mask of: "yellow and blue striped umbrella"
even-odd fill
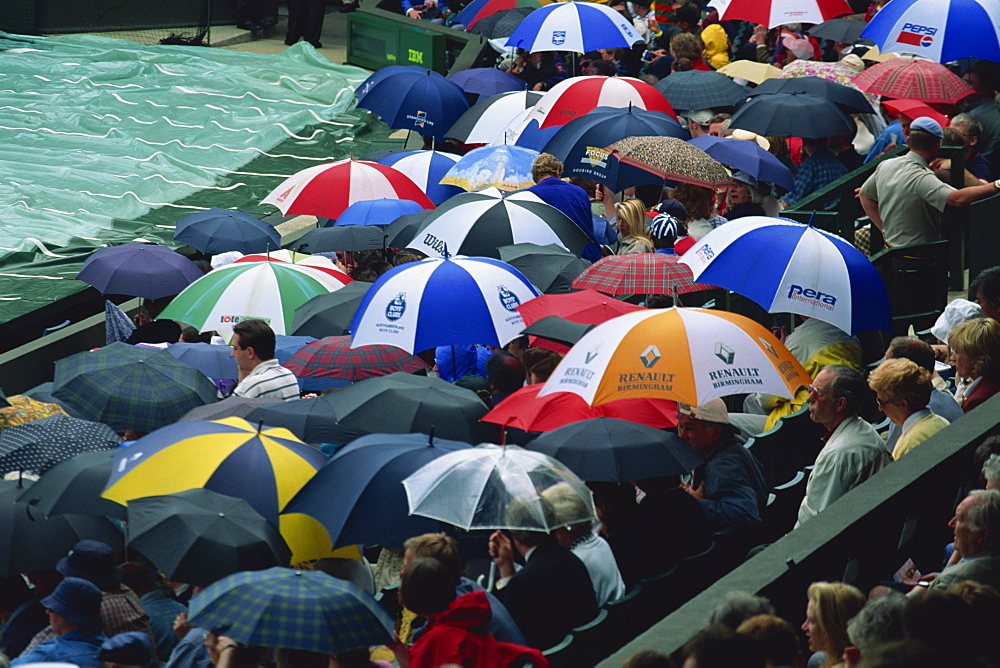
[[[157,430],[140,439],[132,446],[121,449],[115,459],[111,476],[103,494],[104,498],[123,504],[140,497],[171,494],[195,488],[204,488],[222,494],[245,499],[256,511],[277,527],[279,512],[327,459],[321,452],[302,442],[285,428],[257,427],[242,419],[233,417],[215,421],[193,421],[177,423]],[[291,546],[295,537],[284,536]]]

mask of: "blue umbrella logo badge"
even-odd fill
[[[397,296],[389,302],[386,308],[385,315],[388,320],[393,321],[399,320],[404,314],[406,307],[405,293],[397,293]]]
[[[515,312],[520,303],[520,301],[516,295],[510,291],[503,285],[498,286],[499,295],[501,303],[505,309],[511,312]]]
[[[553,31],[552,36],[552,44],[558,46],[564,44],[566,40],[566,31]]]

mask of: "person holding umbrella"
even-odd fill
[[[81,578],[66,577],[56,588],[51,595],[40,601],[46,610],[54,637],[26,652],[12,662],[11,666],[49,662],[67,662],[79,665],[97,665],[101,644],[108,639],[102,632],[101,608],[102,592],[92,583]]]
[[[239,370],[239,383],[233,391],[233,395],[243,397],[274,397],[284,400],[299,399],[299,387],[297,379],[292,372],[280,365],[274,357],[275,335],[269,325],[262,320],[244,320],[233,326],[232,357],[236,360]]]

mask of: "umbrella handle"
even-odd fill
[[[492,591],[495,583],[496,568],[496,564],[491,561],[489,571],[486,589],[487,593],[488,592]]]

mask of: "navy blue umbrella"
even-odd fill
[[[382,68],[376,71],[365,80],[355,91],[360,101],[380,83],[391,76],[403,73],[404,74],[426,76],[429,71],[425,68],[414,65],[408,66],[391,65]],[[444,77],[436,72],[430,71],[432,76],[444,79]]]
[[[847,113],[873,113],[874,111],[871,104],[861,91],[837,82],[814,76],[777,78],[766,80],[753,89],[747,92],[747,96],[751,98],[764,94],[779,93],[806,93],[824,98],[838,105]],[[861,23],[856,20],[852,23]]]
[[[56,464],[82,452],[113,449],[121,442],[121,438],[105,424],[57,414],[15,426],[9,427],[0,432],[0,475],[13,471],[26,471],[42,474]]]
[[[449,79],[460,86],[465,92],[482,95],[494,95],[506,92],[524,90],[526,86],[525,81],[500,69],[489,67],[491,68],[474,68],[460,71],[449,77]]]
[[[599,107],[559,128],[557,133],[547,142],[542,150],[559,158],[564,164],[564,176],[575,176],[593,179],[603,183],[607,180],[609,168],[613,166],[609,161],[609,152],[604,149],[610,145],[627,137],[657,135],[686,139],[689,135],[671,116],[662,112],[631,108]]]
[[[789,168],[773,155],[759,146],[755,141],[751,141],[703,135],[690,140],[692,144],[709,154],[714,159],[729,167],[740,170],[761,181],[778,185],[790,191],[794,191],[794,177]]]
[[[759,95],[740,107],[732,117],[730,127],[734,129],[744,129],[765,136],[817,138],[839,135],[853,136],[856,131],[855,123],[833,102],[810,94],[792,92]]]
[[[411,130],[443,141],[446,132],[470,106],[467,96],[460,86],[429,70],[423,70],[423,74],[409,70],[395,71],[378,82],[358,100],[357,107],[367,109],[380,116],[390,128]]]
[[[325,527],[330,536],[333,547],[357,544],[380,544],[402,551],[406,538],[440,530],[437,520],[408,515],[407,499],[402,480],[430,461],[449,452],[471,447],[468,443],[439,439],[422,434],[372,434],[355,440],[334,455],[298,493],[284,509],[285,513],[302,513],[313,517]]]
[[[189,259],[166,246],[133,242],[120,245],[102,248],[89,256],[75,278],[91,285],[104,294],[119,294],[154,299],[178,294],[191,283],[205,274]]]
[[[209,344],[204,342],[192,343],[181,342],[170,345],[167,349],[168,352],[179,360],[197,369],[211,379],[238,379],[238,368],[235,360],[231,354],[232,350],[231,346]]]
[[[281,236],[274,227],[246,212],[229,210],[213,207],[205,211],[200,211],[189,214],[177,221],[174,239],[187,244],[204,253],[213,254],[235,251],[245,254],[260,253],[279,249],[281,245]]]

